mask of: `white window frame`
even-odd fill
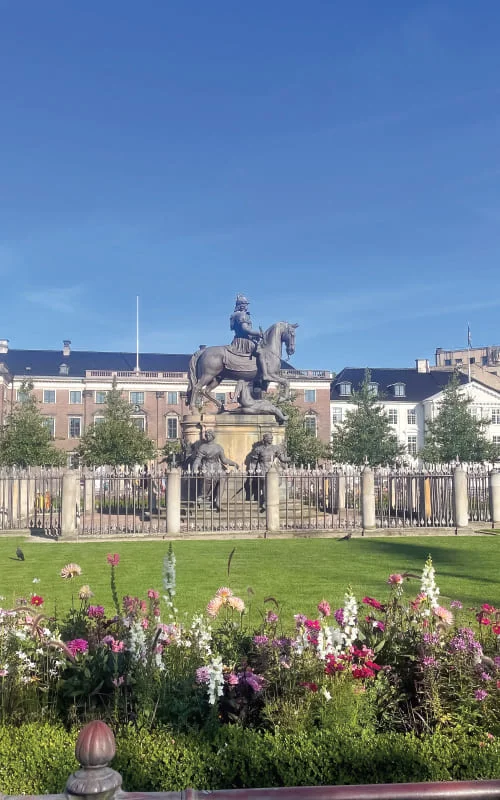
[[[389,423],[393,425],[397,425],[398,423],[398,409],[393,408],[389,408],[388,410],[387,408],[387,414]]]
[[[52,440],[53,439],[55,439],[56,421],[56,420],[55,416],[44,415],[44,424],[46,424],[47,428],[49,428]],[[49,421],[53,424],[49,426]]]
[[[333,425],[337,424],[341,424],[343,421],[343,409],[334,407],[332,409],[332,423]]]
[[[407,424],[410,425],[416,425],[417,423],[417,414],[416,409],[407,409]]]
[[[56,390],[54,389],[45,389],[44,388],[42,398],[43,396],[43,404],[52,405],[56,404],[57,399]],[[54,399],[52,400],[46,400],[46,393],[50,393],[48,392],[53,393]]]
[[[491,412],[491,424],[497,425],[496,424],[500,425],[500,408],[493,408]]]
[[[373,396],[378,396],[379,392],[379,386],[378,382],[370,381],[368,384],[368,389],[369,393]]]
[[[146,432],[147,428],[147,423],[146,416],[143,414],[136,414],[138,415],[133,415],[131,419],[132,419],[133,424],[140,430],[144,432]],[[136,424],[137,421],[142,421],[142,427]]]
[[[73,415],[68,418],[68,439],[77,439],[81,438],[83,425],[82,424],[82,417],[77,415]],[[73,420],[79,420],[79,435],[77,436],[71,434],[71,424]]]
[[[216,392],[214,396],[215,396],[215,399],[224,404],[226,403],[227,394],[224,392]]]
[[[406,387],[405,383],[401,382],[398,382],[393,385],[394,391],[394,396],[399,397],[405,397],[406,395]]]
[[[178,391],[174,390],[170,391],[167,391],[167,404],[170,405],[177,405],[179,401],[179,395]],[[169,399],[173,396],[175,396],[175,400]]]
[[[315,414],[306,414],[304,417],[304,426],[305,430],[314,434],[317,439],[318,431],[318,422],[317,418]],[[309,428],[307,423],[311,420],[315,421],[314,422],[314,431]]]
[[[347,381],[343,381],[338,384],[339,388],[339,395],[342,396],[351,396],[352,394],[352,382]]]
[[[30,393],[28,392],[24,392],[20,389],[16,389],[16,402],[22,403],[26,401],[28,398]]]
[[[94,401],[96,405],[105,405],[107,401],[107,397],[109,392],[109,390],[95,390],[94,397]],[[98,395],[104,395],[104,400],[98,400]]]
[[[129,400],[130,404],[135,406],[136,405],[140,406],[144,405],[145,397],[145,392],[140,390],[131,390],[129,393]],[[141,395],[143,399],[134,400],[132,399],[133,395]]]
[[[100,415],[96,415],[93,419],[93,424],[96,425],[102,424],[105,420],[105,416]]]
[[[407,436],[407,450],[409,455],[414,456],[418,455],[418,440],[416,434],[411,434]]]
[[[173,415],[166,416],[166,437],[167,441],[174,441],[179,439],[179,421],[178,417]],[[174,420],[176,424],[175,426],[176,436],[169,436],[169,422]]]
[[[68,401],[70,405],[81,405],[82,403],[82,391],[80,390],[69,390],[68,397]],[[72,400],[72,395],[75,395],[73,394],[78,394],[80,398],[78,401]]]
[[[317,399],[316,389],[304,389],[304,402],[307,403],[316,403]],[[312,395],[311,399],[307,397],[308,393]]]

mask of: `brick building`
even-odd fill
[[[62,350],[24,350],[10,349],[8,339],[0,340],[0,426],[18,399],[22,384],[27,378],[33,383],[35,395],[57,445],[67,451],[69,462],[85,429],[103,418],[107,392],[116,378],[118,387],[131,404],[136,424],[145,430],[159,449],[169,440],[179,439],[181,430],[180,422],[186,411],[187,372],[190,358],[189,354],[141,353],[140,358],[140,371],[136,371],[136,353],[82,351],[72,350],[70,341],[65,339]],[[330,391],[331,373],[326,370],[295,370],[284,361],[282,367],[296,396],[296,404],[305,414],[305,426],[326,442],[330,440]],[[230,401],[234,384],[222,382],[217,392],[218,399],[224,399],[228,409],[237,407]]]

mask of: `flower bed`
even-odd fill
[[[176,607],[175,557],[171,547],[164,559],[163,593],[152,587],[144,598],[125,595],[120,601],[118,586],[122,581],[119,553],[107,555],[113,609],[100,606],[77,563],[62,565],[61,579],[74,582],[77,601],[65,614],[46,612],[51,600],[34,578],[35,590],[19,599],[14,608],[0,610],[0,711],[2,723],[54,720],[68,727],[98,716],[110,722],[118,730],[131,724],[149,729],[165,726],[176,733],[198,731],[207,735],[229,724],[269,734],[312,735],[318,731],[349,730],[363,735],[384,733],[427,734],[438,731],[450,735],[465,731],[489,745],[500,735],[500,611],[489,602],[476,609],[464,609],[458,600],[442,606],[432,561],[428,559],[420,576],[408,573],[388,575],[386,598],[356,597],[347,589],[343,606],[333,612],[327,599],[320,600],[314,619],[298,613],[290,620],[283,620],[278,599],[264,597],[260,625],[252,630],[247,621],[245,602],[227,586],[218,588],[203,612],[186,621]]]

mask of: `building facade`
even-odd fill
[[[450,350],[446,350],[442,348],[437,348],[435,354],[435,367],[438,369],[447,368],[467,368],[469,364],[475,365],[500,376],[500,346],[490,346],[463,348]]]
[[[10,350],[8,340],[0,340],[0,426],[21,396],[23,382],[29,379],[33,384],[33,392],[57,446],[66,451],[70,463],[83,433],[90,425],[97,424],[103,419],[107,393],[116,379],[117,387],[132,406],[134,423],[146,432],[159,450],[170,440],[179,440],[181,433],[180,423],[186,411],[187,374],[191,356],[187,354],[164,354],[144,353],[140,355],[140,370],[136,371],[136,353],[77,351],[71,349],[71,341],[64,341],[62,350]],[[304,412],[306,428],[327,442],[330,438],[330,391],[331,373],[327,370],[295,370],[284,361],[282,372],[289,378],[291,387],[296,397],[296,405]],[[237,406],[232,400],[235,384],[222,382],[215,394],[219,400],[223,400],[229,410]]]
[[[379,398],[398,439],[404,446],[409,457],[416,458],[425,443],[426,422],[435,418],[438,413],[444,390],[451,378],[450,370],[430,369],[427,359],[418,359],[414,369],[373,368],[369,370],[373,394]],[[500,390],[473,378],[470,382],[464,373],[458,373],[462,391],[472,398],[471,412],[486,423],[486,434],[491,441],[500,446]],[[345,368],[336,377],[332,384],[331,399],[332,436],[335,436],[335,426],[345,420],[346,412],[354,407],[349,402],[353,392],[359,390],[365,376],[365,368]]]

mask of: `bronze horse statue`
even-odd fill
[[[187,401],[192,411],[198,404],[199,399],[202,395],[220,407],[222,406],[211,393],[224,379],[250,382],[259,380],[264,391],[270,382],[275,382],[284,389],[285,397],[289,396],[289,384],[287,379],[280,374],[282,345],[285,345],[288,358],[295,352],[295,330],[299,325],[285,322],[277,322],[269,327],[262,335],[262,339],[257,345],[263,367],[263,375],[258,375],[257,360],[253,354],[235,353],[229,345],[215,346],[199,349],[192,357],[189,364]]]

